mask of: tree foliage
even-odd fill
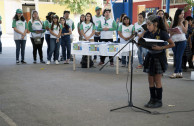
[[[91,4],[96,4],[96,0],[54,0],[54,4],[55,3],[62,5],[66,5],[69,10],[70,8],[71,13],[79,14],[83,13],[85,9],[89,8]]]

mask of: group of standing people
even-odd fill
[[[134,25],[130,22],[130,18],[124,14],[116,21],[110,17],[111,10],[105,8],[101,16],[101,7],[95,7],[96,15],[94,16],[89,12],[84,15],[82,14],[80,17],[80,21],[77,26],[80,41],[101,42],[113,42],[113,32],[118,30],[118,42],[122,43],[126,43],[133,37],[135,33],[137,34],[136,41],[143,37],[153,39],[164,40],[164,43],[159,43],[155,45],[150,49],[145,48],[140,45],[137,45],[138,51],[138,58],[139,64],[136,69],[141,69],[148,74],[148,78],[150,94],[150,101],[144,106],[150,108],[157,108],[162,106],[162,93],[163,91],[161,79],[163,74],[167,69],[166,49],[172,48],[174,54],[174,58],[175,68],[174,72],[169,78],[182,78],[182,66],[184,66],[187,61],[192,65],[189,67],[193,67],[192,56],[194,55],[193,43],[193,29],[194,25],[192,17],[187,17],[185,21],[184,16],[184,10],[178,8],[174,17],[174,22],[169,16],[169,15],[162,10],[159,10],[156,14],[150,13],[146,16],[144,12],[138,14],[138,21]],[[33,53],[34,63],[37,63],[37,51],[38,51],[41,64],[46,62],[43,59],[43,55],[42,48],[45,35],[45,38],[48,46],[47,51],[47,60],[46,64],[50,64],[52,56],[55,64],[59,64],[59,49],[61,44],[62,50],[62,58],[65,62],[64,63],[68,64],[71,57],[71,52],[72,32],[75,28],[74,23],[69,17],[70,11],[64,11],[64,16],[60,18],[53,12],[49,12],[44,22],[40,20],[37,11],[32,11],[31,20],[27,23],[23,17],[21,9],[17,9],[13,21],[12,26],[14,30],[14,38],[16,45],[16,63],[20,63],[19,58],[19,54],[21,49],[21,63],[25,64],[25,47],[27,30],[30,31],[30,36],[33,47]],[[185,48],[193,52],[191,57],[184,57]],[[126,66],[128,57],[123,56],[121,60],[122,60],[122,66]],[[104,65],[106,56],[101,56],[99,65]],[[109,65],[114,66],[114,62],[112,57],[109,57],[111,60]],[[171,29],[178,29],[179,32],[175,32]],[[93,61],[96,61],[97,57],[95,55]],[[1,42],[0,44],[0,54],[1,52]],[[146,24],[146,28],[142,27]],[[184,61],[184,65],[182,65],[182,61]],[[1,22],[1,16],[0,18],[0,24]],[[0,34],[1,32],[1,26],[0,28]]]
[[[69,17],[70,12],[68,11],[64,11],[64,17],[59,18],[54,12],[49,12],[47,16],[46,17],[47,21],[41,21],[39,17],[38,12],[35,10],[31,12],[31,18],[27,25],[27,23],[23,15],[23,13],[21,9],[17,9],[14,18],[13,17],[12,27],[14,30],[14,38],[16,45],[16,63],[18,64],[21,62],[22,64],[26,64],[25,59],[25,46],[27,38],[26,35],[29,30],[30,34],[30,38],[33,46],[33,63],[36,64],[37,62],[37,51],[40,59],[40,63],[43,63],[50,64],[52,55],[55,62],[55,64],[59,64],[59,49],[61,44],[62,50],[62,58],[65,62],[67,64],[69,63],[71,50],[72,35],[72,30],[74,30],[74,23]],[[44,40],[45,37],[47,44],[47,61],[46,63],[43,59],[43,53],[42,49]],[[20,49],[21,51],[21,61],[19,59]]]

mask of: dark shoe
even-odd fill
[[[23,64],[28,64],[23,60],[20,62]]]
[[[45,61],[41,60],[40,59],[40,63],[45,64]]]
[[[36,64],[37,63],[35,59],[33,63]]]
[[[143,106],[147,108],[152,108],[153,104],[154,106],[155,100],[156,99],[150,99],[150,101],[146,104]]]
[[[162,105],[162,100],[156,100],[155,103],[149,108],[158,108],[162,107],[163,103]]]
[[[114,63],[110,63],[110,66],[113,67],[114,67]]]
[[[98,64],[99,66],[104,64],[105,63],[101,62]]]

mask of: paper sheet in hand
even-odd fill
[[[169,31],[177,34],[181,34],[180,30],[177,28],[170,28]]]
[[[147,38],[142,38],[146,41],[144,42],[152,42],[157,43],[164,42],[164,40],[151,39]]]

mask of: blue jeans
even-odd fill
[[[2,44],[1,39],[2,31],[0,31],[0,52],[2,52]]]
[[[25,60],[24,59],[25,51],[26,40],[15,40],[16,46],[16,60],[19,60],[20,48],[21,50],[21,61]]]
[[[184,52],[184,51],[186,47],[186,41],[181,41],[179,42],[175,42],[175,47],[172,48],[172,49],[174,53],[175,62],[176,64],[175,65],[175,69],[174,73],[181,73],[182,71],[182,66],[181,68],[182,63],[182,59]]]
[[[49,54],[50,48],[50,34],[45,34],[45,38],[47,43],[47,59]]]
[[[138,56],[139,64],[143,65],[143,63],[144,59],[147,54],[147,49],[146,49],[142,47],[138,47],[138,53],[137,51]]]
[[[53,38],[50,38],[50,49],[49,54],[47,59],[50,61],[51,61],[52,54],[54,53],[54,61],[58,60],[59,56],[59,52],[60,42],[56,42],[57,39]]]
[[[125,65],[129,63],[129,56],[122,56],[122,64]],[[127,57],[127,61],[126,59]]]
[[[64,59],[64,60],[69,59],[70,59],[71,53],[71,42],[70,37],[62,37],[61,40],[62,54],[62,55]]]

